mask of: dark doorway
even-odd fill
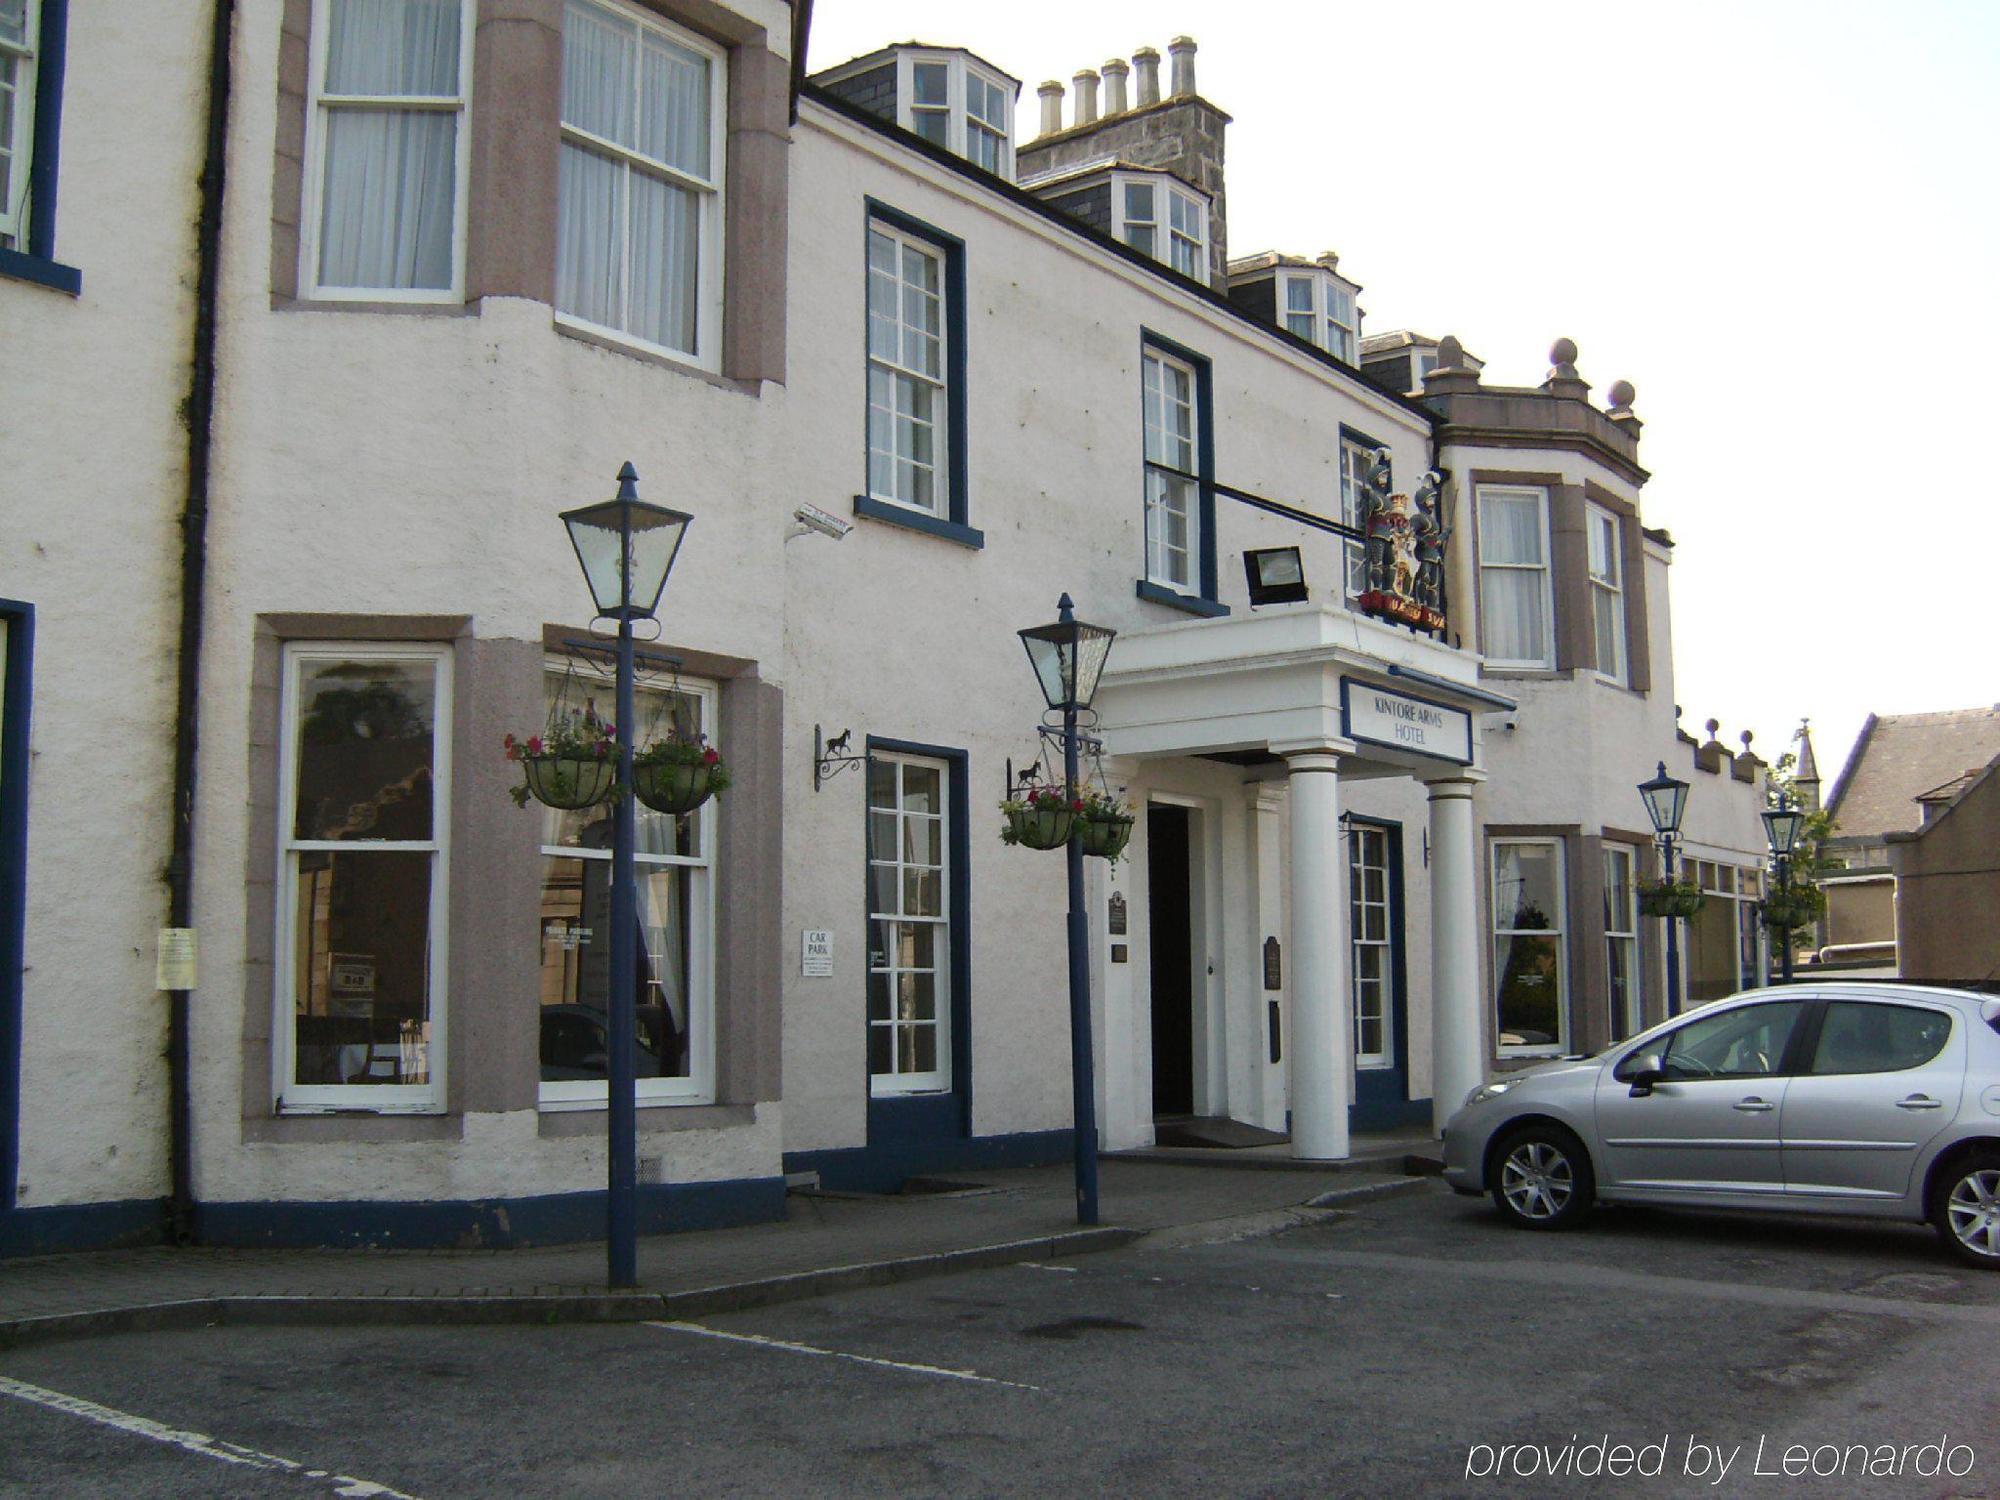
[[[1185,1116],[1193,1114],[1194,1104],[1190,814],[1186,808],[1153,805],[1147,811],[1153,1101],[1155,1116]]]

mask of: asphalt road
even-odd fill
[[[86,1341],[0,1355],[0,1495],[41,1497],[290,1496],[1013,1495],[1643,1495],[2000,1496],[2000,1280],[1944,1261],[1923,1229],[1604,1212],[1580,1235],[1531,1235],[1504,1228],[1486,1206],[1433,1189],[1276,1234],[1218,1243],[1169,1244],[860,1292],[680,1325],[378,1330],[239,1329]],[[1512,1477],[1524,1459],[1506,1443],[1531,1445],[1528,1466],[1605,1463],[1622,1442],[1652,1475]],[[1784,1477],[1791,1444],[1845,1473]],[[1923,1473],[1938,1441],[1959,1476]],[[1718,1486],[1712,1446],[1732,1463]]]

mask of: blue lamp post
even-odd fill
[[[1660,846],[1663,884],[1672,884],[1674,877],[1674,845],[1678,838],[1690,784],[1667,775],[1662,760],[1653,778],[1637,786]],[[1678,918],[1669,914],[1664,918],[1666,939],[1667,1012],[1671,1017],[1681,1011],[1678,951]]]
[[[1060,596],[1058,622],[1019,631],[1049,709],[1062,715],[1066,795],[1074,796],[1079,782],[1079,713],[1089,710],[1116,631],[1075,620],[1070,595]],[[1069,998],[1071,1023],[1075,1183],[1078,1223],[1089,1226],[1098,1223],[1097,1140],[1094,1105],[1094,1078],[1081,843],[1073,837],[1067,845]]]
[[[620,789],[613,811],[613,858],[607,1064],[608,1109],[607,1254],[609,1286],[615,1290],[636,1287],[636,937],[635,812],[631,794],[635,677],[633,621],[653,618],[691,516],[638,500],[636,471],[628,461],[618,473],[619,489],[614,499],[561,514],[600,617],[617,621],[616,730]]]
[[[1791,858],[1805,819],[1804,812],[1792,806],[1789,793],[1779,790],[1777,807],[1765,810],[1761,815],[1765,825],[1768,843],[1775,862],[1778,891],[1784,897],[1789,897]],[[1789,985],[1793,979],[1793,944],[1791,927],[1780,927],[1771,929],[1781,946],[1781,981]]]

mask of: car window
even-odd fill
[[[1846,1074],[1896,1071],[1919,1067],[1941,1053],[1952,1029],[1948,1013],[1917,1007],[1861,1001],[1830,1002],[1809,1071],[1814,1074]]]
[[[1791,1001],[1742,1007],[1695,1021],[1670,1034],[1665,1043],[1663,1079],[1688,1080],[1717,1077],[1735,1078],[1769,1076],[1781,1066],[1788,1041],[1804,1009],[1803,1002]]]

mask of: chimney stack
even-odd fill
[[[1066,91],[1059,81],[1050,80],[1041,84],[1037,90],[1041,103],[1041,115],[1040,134],[1044,136],[1059,133],[1063,127],[1063,99]]]
[[[1149,46],[1140,48],[1133,56],[1133,62],[1137,72],[1137,107],[1144,108],[1160,102],[1160,81],[1159,76],[1160,52]]]
[[[1195,41],[1188,36],[1179,36],[1170,41],[1168,49],[1171,59],[1171,80],[1173,97],[1193,96],[1197,91],[1195,77],[1195,55],[1197,48]]]
[[[1108,118],[1123,114],[1128,110],[1127,81],[1130,66],[1122,59],[1114,58],[1103,63],[1101,71],[1105,86],[1104,116]]]
[[[1097,96],[1098,74],[1093,70],[1085,69],[1076,73],[1073,78],[1075,98],[1074,125],[1080,127],[1097,122],[1098,117],[1098,100]]]

